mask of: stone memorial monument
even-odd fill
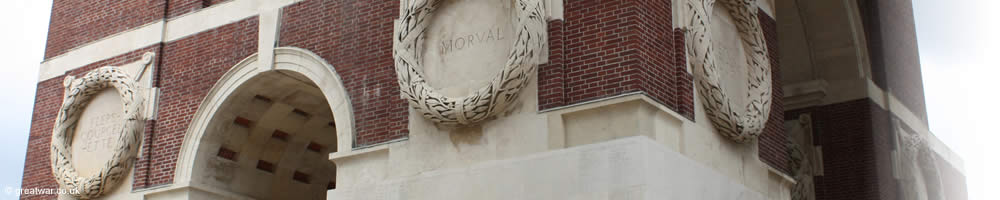
[[[902,199],[963,199],[962,160],[929,132],[921,91],[917,56],[909,1],[675,0],[570,1],[566,0],[243,0],[161,1],[64,0],[54,2],[45,57],[41,66],[22,189],[54,190],[43,194],[21,194],[21,199],[327,199],[414,200],[465,199],[498,200],[521,199],[739,199],[754,200],[881,199],[903,192]]]

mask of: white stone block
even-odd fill
[[[644,136],[637,136],[509,159],[484,162],[470,166],[430,171],[411,176],[381,181],[362,183],[356,186],[345,186],[329,191],[327,199],[370,199],[374,200],[415,199],[562,199],[745,199],[753,200],[766,199],[765,195],[742,184],[740,180],[735,180],[678,153]]]

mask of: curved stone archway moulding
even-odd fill
[[[175,169],[173,186],[165,190],[176,189],[195,185],[191,182],[192,170],[201,141],[210,122],[222,105],[241,85],[264,72],[283,71],[296,72],[306,77],[318,86],[330,106],[337,129],[337,152],[351,152],[354,136],[354,118],[348,94],[341,79],[332,66],[319,56],[307,50],[293,47],[274,48],[274,67],[259,64],[257,54],[252,55],[241,61],[222,76],[209,92],[201,104],[186,132]]]

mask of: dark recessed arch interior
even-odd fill
[[[328,154],[337,150],[336,127],[330,107],[318,86],[302,75],[292,71],[268,71],[260,74],[241,84],[224,102],[213,115],[200,142],[192,174],[192,182],[203,184],[215,189],[243,197],[258,199],[325,199],[327,190],[335,188],[336,166],[328,160]]]

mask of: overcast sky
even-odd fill
[[[991,9],[1000,8],[1000,1],[990,0],[913,0],[917,27],[925,91],[931,130],[954,150],[964,158],[969,185],[970,200],[1000,199],[995,181],[1000,179],[1000,143],[1000,133],[996,114],[1000,114],[999,100],[1000,72],[1000,12]],[[4,27],[0,34],[0,59],[3,63],[0,74],[0,92],[3,96],[0,100],[0,189],[20,187],[24,159],[32,111],[39,64],[42,60],[51,5],[51,1],[35,0],[4,1],[4,6],[0,7],[0,27]],[[0,191],[0,199],[16,199],[16,195],[6,194]]]
[[[6,188],[19,188],[21,183],[22,171],[31,120],[39,64],[42,60],[51,6],[51,1],[43,0],[15,0],[13,1],[4,1],[0,9],[0,27],[4,27],[0,33],[0,74],[0,96],[0,156],[0,199],[16,199],[18,195],[6,193]]]
[[[916,20],[919,47],[930,128],[939,138],[964,158],[970,198],[976,200],[1000,199],[997,180],[1000,180],[1000,137],[1000,128],[997,115],[1000,111],[1000,68],[1000,13],[995,10],[1000,5],[1000,1],[992,0],[914,0],[914,12]]]

